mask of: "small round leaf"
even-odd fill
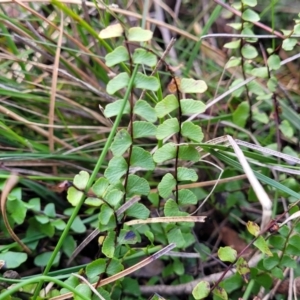
[[[218,256],[222,261],[229,262],[233,263],[236,259],[237,257],[237,251],[232,248],[228,246],[224,247],[220,247],[218,251]]]
[[[140,27],[131,27],[128,32],[128,39],[129,41],[142,42],[148,41],[152,39],[153,33],[152,31],[143,29]]]
[[[209,282],[205,281],[200,281],[195,287],[192,292],[194,298],[198,300],[207,298],[207,297],[210,293],[210,286]]]
[[[83,190],[85,189],[89,179],[89,173],[85,171],[80,171],[79,174],[75,175],[73,182],[74,186],[78,188],[79,190]]]

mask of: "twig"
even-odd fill
[[[4,223],[6,228],[13,240],[21,246],[27,254],[31,254],[31,250],[22,242],[14,232],[10,225],[7,217],[6,208],[6,202],[10,192],[12,191],[13,187],[17,184],[18,180],[18,176],[15,174],[11,174],[11,175],[7,180],[3,189],[1,196],[1,209],[3,220]]]

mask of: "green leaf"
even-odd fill
[[[62,248],[64,253],[65,254],[66,254],[68,258],[70,258],[76,247],[76,242],[72,235],[68,235],[64,240]]]
[[[132,295],[135,297],[129,297],[126,299],[141,299],[141,297],[139,297],[141,294],[140,288],[139,284],[137,280],[129,277],[125,277],[122,281],[122,287],[123,287],[122,291],[123,291],[125,295]]]
[[[240,66],[241,64],[241,57],[231,57],[229,61],[226,64],[225,68],[228,69],[232,67]]]
[[[263,253],[269,256],[273,256],[273,255],[268,246],[266,241],[265,240],[262,236],[259,236],[255,242],[253,243],[254,245],[255,246]]]
[[[155,166],[152,156],[149,152],[143,149],[142,147],[134,146],[132,150],[132,153],[130,161],[130,166],[133,167],[140,167],[144,169],[145,170],[154,170]]]
[[[180,229],[177,227],[176,227],[167,232],[167,238],[169,243],[175,243],[177,248],[184,248],[184,247],[186,244],[185,240]]]
[[[174,134],[179,132],[179,123],[177,118],[173,118],[165,120],[161,125],[160,125],[157,127],[156,138],[160,140],[161,140]]]
[[[100,31],[99,36],[101,39],[105,39],[109,38],[118,37],[122,36],[124,30],[123,29],[122,25],[119,23],[108,26]]]
[[[200,157],[200,155],[199,153],[194,146],[188,145],[180,145],[179,148],[179,155],[178,155],[180,159],[184,160],[195,161],[195,162],[199,161]]]
[[[85,189],[89,179],[89,173],[85,171],[80,171],[79,174],[75,175],[73,182],[74,186],[78,188],[79,190],[83,190]]]
[[[240,103],[236,109],[233,113],[232,117],[233,119],[233,123],[240,127],[244,128],[249,117],[250,109],[249,103],[247,101],[243,101],[245,102]]]
[[[282,44],[282,48],[286,51],[290,51],[294,49],[294,48],[297,43],[297,39],[293,38],[286,38],[288,39],[284,39]]]
[[[124,99],[120,99],[106,105],[104,112],[105,117],[109,118],[115,116],[116,116],[120,113],[122,106],[123,108]],[[129,114],[130,110],[130,105],[128,101],[127,101],[124,109],[123,114]]]
[[[233,96],[239,98],[245,89],[245,86],[243,86],[239,88],[232,93]],[[230,88],[233,88],[241,83],[242,83],[243,80],[241,79],[238,79],[234,80],[232,84],[231,83]]]
[[[296,234],[292,236],[291,236],[288,241],[288,245],[289,244],[299,249],[300,251],[300,235]]]
[[[178,167],[177,172],[177,177],[178,181],[193,181],[193,182],[197,181],[198,177],[197,173],[192,169],[184,167]]]
[[[187,212],[183,212],[179,210],[177,203],[172,199],[168,199],[165,204],[164,209],[164,214],[166,217],[177,216],[187,216],[188,214]]]
[[[133,62],[133,63],[138,64],[142,64],[146,65],[150,67],[154,67],[157,63],[157,57],[152,53],[151,52],[141,48],[136,48],[132,56]]]
[[[278,267],[276,267],[272,269],[271,272],[273,278],[273,276],[278,279],[283,280],[284,278],[285,277],[282,269]],[[295,261],[293,261],[295,265],[297,265]]]
[[[174,143],[168,143],[164,145],[161,148],[157,149],[153,156],[154,161],[157,163],[161,163],[167,160],[175,158],[176,154],[176,147]]]
[[[258,82],[254,81],[253,81],[249,83],[248,86],[249,91],[255,94],[256,95],[260,95],[258,96],[265,95],[266,95],[265,88],[265,87],[263,88]]]
[[[147,180],[136,175],[131,174],[128,176],[127,191],[127,196],[130,197],[134,195],[148,195],[150,191],[150,187],[148,182]]]
[[[94,208],[96,207],[100,207],[104,202],[103,200],[96,197],[88,197],[84,202],[85,205],[90,206],[92,207],[87,210],[86,211],[87,214],[90,214],[94,212]]]
[[[122,271],[124,268],[124,267],[121,262],[120,259],[118,259],[112,258],[109,265],[107,267],[106,273],[109,275],[113,275],[118,273]],[[107,297],[106,299],[108,299]]]
[[[272,76],[271,79],[270,77],[267,83],[267,86],[271,93],[272,91],[273,93],[276,92],[277,87],[278,85],[278,81],[276,77]]]
[[[158,189],[159,194],[162,198],[166,198],[170,196],[172,192],[173,188],[175,188],[176,184],[176,181],[173,175],[169,173],[168,173],[164,175],[157,187]]]
[[[284,136],[288,138],[292,138],[294,135],[294,130],[292,126],[290,124],[288,120],[284,120],[280,123],[279,128],[280,130]]]
[[[272,70],[278,70],[281,66],[281,62],[280,58],[277,54],[274,54],[270,55],[270,56],[267,61],[268,63],[269,68]]]
[[[229,26],[236,30],[240,31],[242,28],[242,23],[227,23],[227,26]],[[235,4],[241,4],[239,3],[235,3],[232,5],[234,8]]]
[[[197,283],[197,284],[194,288],[192,292],[194,298],[198,300],[199,299],[203,299],[207,298],[210,293],[210,286],[209,282],[205,281],[201,281]]]
[[[107,224],[102,224],[101,221],[101,216],[99,213],[98,218],[99,222],[98,224],[98,228],[100,231],[101,232],[115,230],[116,226],[116,219],[114,215],[112,215]]]
[[[130,80],[129,76],[126,72],[122,72],[116,76],[109,81],[106,87],[106,89],[107,93],[111,95],[123,88],[127,87]]]
[[[81,283],[79,285],[74,288],[82,295],[84,295],[90,299],[92,295],[91,290],[87,284]],[[73,298],[75,300],[81,300],[83,299],[79,296],[75,294],[74,293]]]
[[[180,189],[178,192],[178,201],[179,205],[193,205],[197,204],[198,201],[196,196],[191,190],[185,189]]]
[[[102,258],[101,258],[93,261],[86,266],[86,274],[90,280],[91,280],[98,276],[102,274],[106,271],[107,262],[106,259]]]
[[[8,196],[8,200],[6,204],[6,208],[12,218],[17,224],[21,224],[24,222],[26,215],[27,209],[25,203],[17,198]]]
[[[144,100],[138,100],[135,104],[133,112],[143,118],[147,121],[153,123],[157,121],[157,118],[156,113],[154,108],[150,106],[148,102]]]
[[[257,57],[258,55],[258,53],[255,47],[251,45],[247,44],[246,44],[242,46],[241,52],[242,56],[247,59],[253,59]]]
[[[9,193],[8,198],[8,200],[13,200],[17,199],[18,200],[22,200],[22,190],[19,188],[15,188]],[[3,188],[4,187],[0,188],[3,189]]]
[[[14,269],[18,267],[27,260],[28,255],[25,253],[9,251],[1,253],[0,254],[0,260],[4,261],[5,263],[5,267],[7,270],[12,269]]]
[[[300,33],[300,24],[298,19],[297,23],[299,23],[295,25],[294,28],[294,34],[299,35]]]
[[[294,259],[287,255],[283,255],[283,257],[282,257],[280,262],[280,266],[288,268],[297,268],[297,263]],[[297,245],[298,250],[299,249],[299,245]]]
[[[133,134],[134,138],[137,138],[155,136],[156,134],[156,130],[157,130],[156,126],[149,122],[143,121],[134,121],[133,124]]]
[[[279,264],[279,260],[280,260],[277,253],[274,253],[274,255],[270,257],[265,258],[262,260],[264,268],[267,270],[271,270],[272,269]]]
[[[118,237],[118,244],[136,244],[138,240],[137,237],[137,236],[134,232],[127,229],[122,229]],[[133,211],[134,215],[138,210],[138,209]]]
[[[228,296],[224,288],[220,287],[221,286],[216,286],[216,287],[213,291],[214,296],[218,297],[217,298],[217,299],[228,300]]]
[[[105,56],[106,63],[105,64],[109,67],[111,67],[122,62],[128,61],[129,60],[129,56],[127,48],[123,46],[120,46],[116,48],[111,52],[109,53]]]
[[[105,203],[101,206],[101,210],[99,216],[100,223],[104,225],[107,225],[111,218],[114,214],[114,210],[106,204]]]
[[[240,46],[241,41],[240,39],[238,40],[226,43],[223,47],[229,49],[238,49]]]
[[[251,9],[247,9],[242,13],[242,17],[245,21],[254,22],[258,22],[260,20],[260,16],[254,11]]]
[[[199,114],[205,112],[206,108],[206,106],[202,101],[190,99],[181,99],[180,101],[181,111],[183,115],[195,114]]]
[[[29,200],[28,205],[30,205],[30,207],[27,207],[30,209],[36,212],[40,212],[41,210],[41,202],[39,198],[33,198]]]
[[[131,27],[128,32],[128,36],[127,37],[129,41],[134,42],[143,42],[151,40],[154,33],[149,30],[142,29],[141,27]]]
[[[292,245],[288,244],[287,248],[286,246],[285,254],[298,256],[299,254],[299,248]]]
[[[147,90],[156,91],[158,90],[160,86],[160,82],[159,81],[156,77],[152,76],[148,76],[139,72],[138,72],[134,80],[134,85],[136,88],[143,89]]]
[[[59,219],[57,219],[52,221],[51,220],[51,224],[58,230],[62,230],[61,231],[65,229],[66,225],[66,224],[63,220]]]
[[[118,131],[110,147],[110,149],[113,153],[114,156],[119,156],[123,155],[132,143],[131,137],[126,129],[120,129],[122,130]]]
[[[270,235],[269,241],[270,245],[274,247],[275,249],[282,250],[285,246],[285,240],[282,236],[276,235],[272,235],[271,237]]]
[[[247,284],[250,279],[250,269],[248,265],[248,264],[244,258],[240,257],[236,263],[237,271],[243,278]]]
[[[176,109],[177,109],[179,104],[177,98],[173,95],[172,94],[167,96],[155,105],[155,110],[158,118],[161,118],[165,116]]]
[[[105,256],[109,258],[113,258],[114,257],[115,247],[115,235],[116,235],[115,231],[109,231],[107,235],[104,240],[102,247],[102,252]]]
[[[183,78],[180,80],[179,89],[182,93],[203,93],[207,90],[207,86],[205,82],[202,80],[195,80],[191,78]]]
[[[268,76],[268,71],[267,67],[259,67],[255,68],[252,68],[254,69],[250,72],[251,74],[252,75],[256,77],[263,78],[267,78]]]
[[[240,274],[236,273],[231,276],[223,281],[222,282],[222,286],[227,292],[229,294],[236,290],[237,290],[240,288],[242,288],[243,284],[242,278]]]
[[[105,201],[112,206],[116,207],[121,201],[123,199],[124,193],[121,191],[117,189],[111,189],[105,196]]]
[[[45,216],[46,214],[49,217],[55,218],[56,216],[55,206],[54,203],[47,203],[44,209]]]
[[[35,218],[40,224],[47,224],[49,222],[49,218],[47,216],[43,215],[36,215]]]
[[[72,206],[77,206],[84,194],[84,193],[80,191],[73,187],[70,187],[67,192],[67,199]]]
[[[71,226],[71,228],[74,232],[78,233],[82,233],[86,232],[86,227],[82,221],[79,216],[76,216]]]
[[[36,219],[34,218],[29,219],[29,221],[30,226],[28,230],[26,231],[29,232],[34,232],[34,233],[38,232],[44,234],[48,237],[53,237],[53,236],[55,233],[55,227],[49,222],[45,224],[38,223]]]
[[[177,275],[182,276],[185,274],[185,269],[183,264],[178,258],[174,257],[173,256],[174,261],[173,266],[174,273]]]
[[[255,34],[252,29],[252,28],[246,25],[241,32],[242,35],[255,35]],[[245,41],[249,43],[255,43],[259,40],[257,38],[253,37],[249,38],[245,38]]]
[[[143,204],[139,203],[135,203],[126,210],[126,215],[137,219],[146,219],[148,218],[150,214],[150,210]]]
[[[242,0],[242,2],[243,4],[248,6],[253,7],[257,6],[257,0]]]
[[[114,156],[109,162],[108,166],[105,171],[104,174],[104,175],[109,181],[109,182],[113,184],[117,182],[127,171],[128,167],[126,160],[121,156]],[[103,190],[102,194],[103,196],[103,192],[104,192]],[[100,197],[102,196],[100,195],[99,195]],[[104,190],[104,185],[103,188]]]
[[[192,123],[191,121],[187,121],[182,124],[181,134],[185,137],[190,139],[193,141],[197,142],[201,142],[202,141],[204,137],[201,127]]]
[[[231,262],[231,263],[235,262],[235,261],[237,257],[237,251],[234,249],[228,246],[224,247],[220,247],[218,251],[218,257],[219,257],[221,261],[227,262]]]
[[[100,178],[96,180],[92,187],[92,191],[94,192],[96,196],[101,197],[103,196],[105,192],[109,185],[109,181],[105,178],[104,177],[100,177]],[[126,166],[127,168],[127,163]],[[110,161],[111,163],[111,160]]]
[[[274,282],[274,278],[271,277],[271,274],[267,273],[263,273],[255,276],[255,278],[253,278],[258,285],[265,288],[266,289],[270,289]]]
[[[260,122],[264,124],[268,124],[269,123],[269,119],[266,113],[264,113],[260,112],[257,108],[254,108],[252,111],[253,115],[253,119],[256,121]]]
[[[260,227],[255,223],[251,221],[248,221],[246,226],[248,231],[249,231],[249,233],[256,237],[259,235],[260,231]]]
[[[50,252],[45,252],[36,256],[34,259],[34,264],[39,267],[45,267],[47,264],[49,260],[52,255],[53,252],[52,251]],[[53,261],[52,266],[57,266],[60,260],[61,253],[59,251],[55,258],[54,263]],[[20,255],[20,253],[17,254]]]

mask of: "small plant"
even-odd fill
[[[288,268],[298,274],[296,260],[299,256],[300,232],[298,224],[299,213],[297,203],[300,189],[297,180],[300,160],[295,149],[298,141],[299,115],[283,101],[279,73],[285,65],[300,55],[284,60],[274,41],[267,49],[258,46],[261,37],[254,32],[262,17],[256,0],[243,0],[228,7],[226,3],[215,0],[220,5],[215,7],[203,29],[202,36],[221,14],[221,5],[242,19],[229,25],[238,32],[237,39],[224,45],[233,57],[220,63],[220,52],[204,52],[209,61],[198,62],[197,53],[209,46],[196,36],[196,44],[188,45],[185,38],[178,41],[174,46],[188,49],[187,64],[179,68],[169,64],[168,52],[175,43],[172,39],[164,54],[159,51],[152,31],[145,28],[145,22],[158,22],[146,19],[147,5],[141,27],[131,25],[120,15],[129,16],[131,12],[101,3],[84,2],[81,7],[53,0],[51,8],[56,14],[53,22],[22,2],[17,4],[38,19],[38,28],[11,20],[0,11],[1,29],[6,35],[5,39],[15,57],[17,68],[24,76],[17,79],[20,84],[16,87],[10,79],[4,77],[0,95],[14,100],[5,107],[0,107],[5,116],[1,123],[0,132],[10,149],[18,145],[25,148],[26,159],[45,161],[52,174],[25,172],[11,168],[7,161],[21,159],[23,148],[12,155],[0,154],[3,161],[1,208],[3,219],[0,225],[5,237],[11,237],[15,242],[0,247],[0,268],[24,270],[39,267],[43,274],[20,278],[14,270],[5,271],[1,278],[0,299],[17,299],[22,297],[58,299],[147,299],[180,298],[199,299],[247,299],[264,291],[272,296],[285,280]],[[21,38],[30,57],[35,49],[53,62],[53,68],[32,59],[33,73],[27,72],[29,67],[17,50],[16,41],[21,33],[27,38]],[[274,22],[270,31],[282,39],[280,48],[290,52],[297,48],[298,17],[291,31],[276,32]],[[46,114],[39,105],[32,120],[29,116],[35,104],[49,104],[49,116],[39,123],[33,118]],[[79,254],[97,235],[97,242],[83,265]],[[224,76],[217,84],[210,79],[217,63],[222,67]],[[47,81],[38,68],[42,67],[44,72],[52,71],[51,90],[46,88]],[[224,239],[225,218],[240,234],[230,227],[230,239]],[[87,7],[93,7],[100,17],[90,18]],[[81,54],[63,43],[65,39],[77,46]],[[12,30],[18,27],[18,37],[11,35],[5,26]],[[193,62],[203,78],[191,72]],[[225,105],[218,103],[229,94],[230,98]],[[46,180],[62,182],[55,185],[45,183]],[[29,133],[18,124],[28,124]],[[87,228],[92,228],[92,233],[87,236]],[[47,124],[49,131],[39,128]],[[47,282],[56,284],[48,289]],[[53,190],[64,193],[59,197]],[[213,186],[208,193],[205,186]],[[56,85],[57,76],[63,77]],[[0,62],[0,66],[6,70],[6,65]],[[183,33],[173,26],[174,32]],[[111,17],[119,22],[112,24]],[[37,39],[46,37],[48,42]]]

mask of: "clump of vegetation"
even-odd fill
[[[171,0],[169,10],[162,4],[136,3],[129,6],[137,12],[116,6],[101,2],[68,3],[54,0],[48,4],[15,2],[2,4],[0,13],[1,23],[1,125],[1,193],[0,299],[149,299],[237,299],[262,298],[291,299],[293,292],[297,298],[299,268],[297,264],[300,248],[298,164],[299,102],[296,67],[300,14],[285,28],[276,28],[276,2],[262,8],[255,0],[243,0],[230,6],[216,0],[198,16],[199,4],[191,1],[182,5],[182,12]],[[226,22],[227,33],[212,33],[222,22]],[[271,16],[271,26],[260,21],[268,12]],[[256,34],[257,27],[265,30],[267,35]],[[157,19],[147,17],[154,10]],[[175,22],[172,26],[167,11]],[[198,33],[200,22],[204,26]],[[177,35],[177,41],[169,34]]]

